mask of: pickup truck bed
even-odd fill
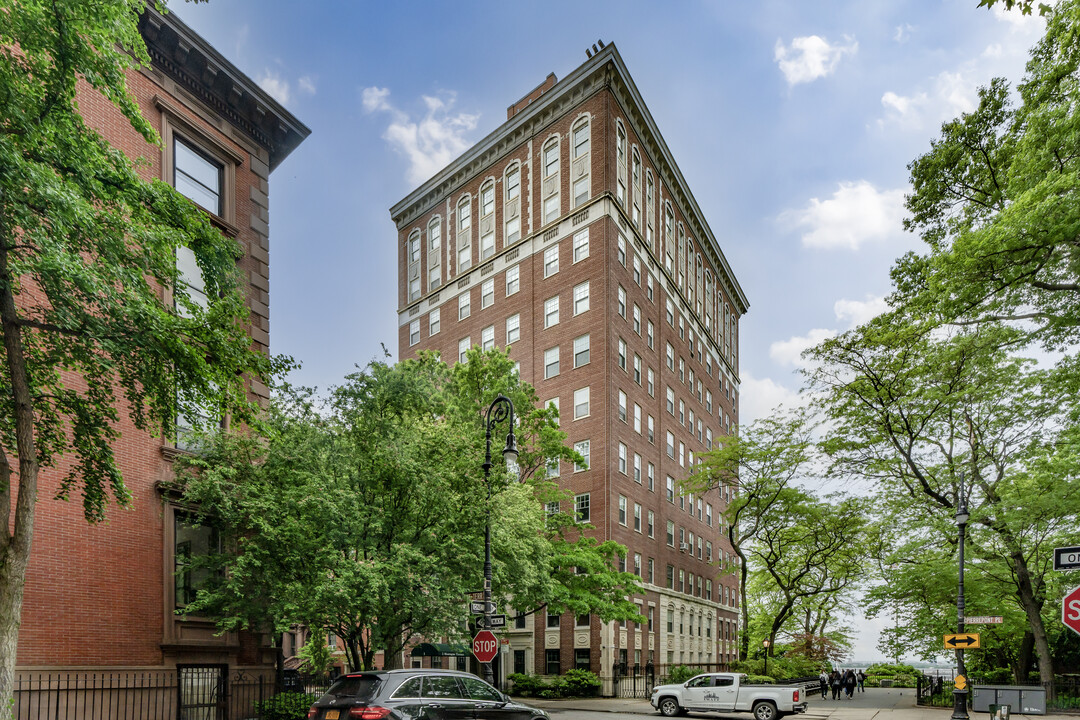
[[[662,685],[654,688],[650,702],[663,716],[675,716],[689,712],[752,712],[756,720],[776,720],[784,715],[806,712],[807,706],[806,695],[801,686],[754,685],[745,684],[746,675],[734,673],[710,673],[697,676],[682,684]]]

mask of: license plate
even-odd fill
[[[325,720],[338,720],[339,716],[339,711],[335,709],[327,710],[325,716]]]

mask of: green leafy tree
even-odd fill
[[[1075,482],[1078,432],[1054,375],[1004,352],[1018,334],[1012,329],[986,324],[948,336],[927,333],[905,321],[903,314],[892,313],[823,343],[809,352],[816,365],[810,376],[833,428],[827,444],[838,473],[864,477],[878,484],[892,517],[908,521],[906,527],[927,547],[955,543],[954,517],[961,492],[968,497],[971,517],[968,527],[973,555],[991,565],[987,570],[1009,584],[1015,605],[1023,614],[1033,639],[1041,680],[1051,681],[1054,668],[1043,611],[1054,590],[1048,556],[1057,538],[1074,526],[1080,506],[1080,484]],[[927,578],[914,598],[928,609],[941,604],[933,598],[943,577]],[[903,567],[915,554],[911,544],[886,563]]]
[[[188,609],[216,614],[223,628],[274,625],[280,629],[296,623],[334,632],[344,641],[352,667],[371,668],[380,650],[390,668],[399,662],[401,650],[417,637],[462,637],[467,619],[467,594],[482,587],[482,552],[488,492],[481,470],[484,454],[484,410],[499,392],[509,396],[517,409],[520,480],[506,471],[496,442],[490,483],[494,597],[507,599],[514,610],[532,612],[541,607],[595,614],[604,619],[639,619],[628,595],[641,589],[636,577],[612,567],[625,548],[586,536],[580,527],[549,525],[539,500],[559,492],[544,479],[549,460],[584,461],[565,445],[552,408],[537,408],[535,392],[518,379],[505,352],[471,350],[466,361],[449,368],[431,353],[390,366],[374,362],[333,390],[324,409],[310,392],[282,388],[272,404],[267,441],[226,435],[210,438],[204,452],[177,464],[185,493],[206,521],[218,525],[227,541],[227,552],[198,561],[219,568]]]
[[[141,180],[137,167],[84,122],[76,102],[76,92],[100,93],[151,148],[160,141],[126,89],[125,73],[150,63],[136,24],[145,7],[143,0],[107,0],[91,3],[74,0],[25,0],[0,11],[0,327],[3,355],[0,359],[0,645],[0,717],[9,716],[24,580],[32,544],[40,470],[68,465],[55,496],[79,495],[87,521],[101,522],[111,498],[123,505],[130,499],[113,454],[121,411],[142,431],[171,433],[178,411],[190,417],[230,412],[239,422],[250,417],[244,378],[269,378],[271,360],[253,351],[247,334],[244,286],[234,264],[241,251],[237,243],[213,229],[200,211],[166,184]],[[189,300],[177,279],[175,251],[180,244],[193,249],[212,301],[205,310]],[[163,288],[173,287],[183,314],[164,302]]]

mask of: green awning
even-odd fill
[[[411,653],[411,657],[430,657],[453,656],[466,656],[470,654],[470,650],[466,646],[454,644],[440,643],[422,643],[414,647]]]

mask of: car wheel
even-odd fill
[[[754,705],[753,709],[753,713],[755,720],[776,720],[779,716],[776,706],[770,702],[763,701]]]
[[[663,716],[672,717],[680,715],[680,708],[676,699],[672,697],[663,697],[658,704],[658,709]]]

